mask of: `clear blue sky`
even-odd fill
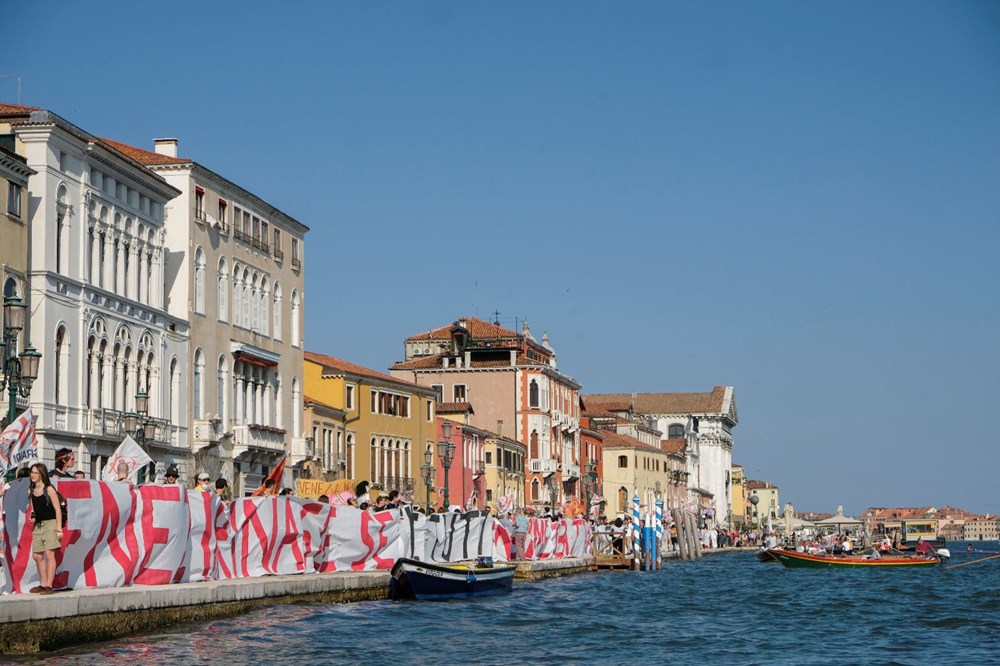
[[[311,227],[306,256],[306,347],[381,370],[402,357],[404,337],[470,315],[527,318],[537,336],[547,329],[564,372],[583,382],[585,392],[708,391],[714,384],[734,384],[740,417],[733,457],[752,477],[770,480],[799,510],[859,512],[869,505],[959,505],[976,512],[1000,512],[998,439],[990,414],[997,414],[1000,205],[1000,2],[531,2],[139,3],[114,1],[95,6],[78,3],[17,3],[6,9],[0,73],[22,75],[23,103],[51,109],[93,133],[149,148],[154,137],[177,136],[182,153],[240,183]],[[0,99],[17,101],[14,80],[0,78]]]

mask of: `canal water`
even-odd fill
[[[606,664],[908,664],[949,663],[1000,664],[1000,559],[955,568],[874,570],[788,570],[776,563],[760,564],[750,552],[708,556],[693,562],[672,562],[657,572],[599,572],[517,584],[511,596],[444,602],[377,602],[275,606],[235,618],[183,626],[167,631],[43,655],[47,664],[316,664],[517,664],[543,661]],[[964,553],[951,558],[951,566],[978,558]],[[997,543],[979,543],[978,549],[1000,550]],[[42,662],[37,656],[17,663]]]

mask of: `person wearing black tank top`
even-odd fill
[[[40,584],[31,590],[32,593],[51,594],[56,565],[56,552],[61,548],[62,532],[62,514],[58,496],[49,478],[45,465],[36,462],[30,468],[29,476],[30,482],[29,495],[32,507],[31,518],[33,522],[32,555],[38,569]]]

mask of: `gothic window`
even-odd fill
[[[529,388],[529,407],[534,408],[539,408],[539,388],[536,380],[533,379],[530,383]]]
[[[280,284],[276,282],[274,285],[272,322],[273,328],[273,336],[275,340],[282,340],[282,325],[281,310],[282,306],[281,299],[281,291]]]
[[[205,368],[203,354],[200,348],[195,351],[194,357],[193,380],[193,419],[199,419],[203,418],[204,372]]]

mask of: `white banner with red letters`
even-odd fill
[[[163,584],[298,573],[389,570],[400,556],[435,561],[462,561],[485,555],[502,562],[510,558],[511,538],[495,518],[477,511],[426,516],[403,509],[375,513],[293,497],[254,497],[237,499],[227,506],[216,495],[179,486],[59,479],[53,481],[67,502],[67,518],[53,588],[111,588],[139,584]],[[21,593],[38,584],[37,569],[31,555],[32,524],[29,518],[28,479],[14,481],[3,498],[4,592]],[[581,557],[590,553],[590,529],[585,520],[563,520],[556,523],[532,519],[526,555],[530,559]]]

